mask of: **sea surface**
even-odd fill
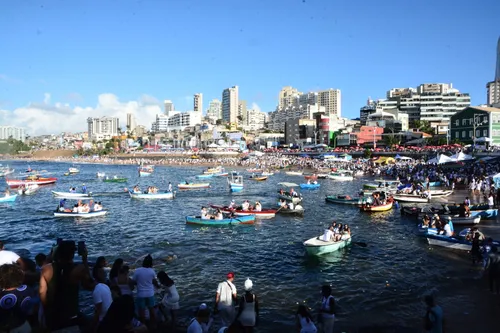
[[[144,256],[149,253],[154,257],[156,270],[164,269],[175,281],[181,297],[182,321],[186,322],[196,306],[203,302],[213,305],[217,285],[230,270],[236,273],[235,286],[243,293],[243,283],[247,277],[253,281],[254,289],[260,300],[261,314],[260,333],[294,325],[294,316],[298,303],[305,303],[314,310],[319,306],[321,285],[331,284],[338,303],[337,320],[346,324],[355,321],[392,323],[402,325],[422,315],[422,296],[430,292],[437,292],[446,286],[455,255],[448,255],[448,251],[432,249],[415,232],[415,220],[401,217],[399,210],[372,214],[361,212],[355,207],[325,203],[325,195],[336,194],[355,195],[368,179],[357,179],[352,182],[338,182],[331,180],[320,180],[321,188],[317,190],[302,190],[305,213],[304,218],[279,215],[272,219],[260,221],[252,226],[210,227],[192,227],[185,224],[185,215],[199,215],[201,205],[215,204],[228,205],[233,198],[238,202],[247,199],[253,201],[260,200],[264,207],[276,207],[277,201],[275,194],[280,182],[305,183],[302,176],[288,176],[283,172],[271,176],[264,183],[246,179],[251,175],[243,169],[238,169],[245,177],[245,188],[241,193],[230,194],[225,177],[199,181],[212,183],[210,189],[178,191],[175,200],[143,200],[131,199],[124,189],[139,184],[143,189],[150,184],[166,190],[168,182],[176,185],[187,180],[197,182],[195,176],[204,170],[200,167],[156,167],[153,176],[139,178],[136,166],[77,164],[81,174],[69,176],[63,175],[72,164],[41,162],[28,165],[35,170],[47,170],[59,179],[56,185],[43,187],[34,196],[19,196],[14,204],[0,204],[0,237],[9,249],[24,250],[32,257],[41,252],[47,253],[58,237],[86,242],[91,260],[104,255],[110,263],[119,256],[133,266],[140,265]],[[109,213],[106,217],[91,219],[57,219],[52,216],[60,200],[51,196],[51,191],[68,191],[71,186],[80,188],[83,182]],[[350,224],[354,242],[365,242],[366,247],[355,244],[339,252],[317,258],[307,256],[302,243],[309,238],[322,234],[324,229],[333,220]],[[128,184],[104,183],[95,176],[98,171],[111,175],[128,176]],[[27,162],[11,162],[17,173],[27,169]],[[7,185],[0,179],[1,188]]]

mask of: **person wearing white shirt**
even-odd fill
[[[227,274],[227,280],[223,282],[219,283],[216,294],[215,307],[215,311],[219,312],[223,327],[224,326],[228,326],[234,321],[235,315],[235,302],[237,299],[237,291],[235,286],[233,283],[234,277],[234,273],[231,272]]]
[[[488,195],[488,205],[490,209],[493,209],[494,207],[494,199],[493,194],[490,193],[489,197]]]
[[[154,310],[155,302],[154,294],[155,292],[155,286],[158,286],[158,283],[156,279],[156,275],[153,269],[153,261],[152,256],[148,255],[144,258],[142,267],[136,269],[133,275],[132,280],[136,283],[137,287],[137,305],[141,322],[145,322],[145,313],[146,307],[149,311],[150,317],[152,323],[155,323],[155,308]]]
[[[20,256],[15,253],[11,251],[5,250],[3,241],[0,241],[0,267],[1,265],[10,264],[14,264],[18,263],[20,266],[24,268],[24,264]]]
[[[102,321],[113,301],[111,293],[109,286],[104,283],[100,280],[96,280],[97,283],[94,288],[92,295],[95,308],[93,323],[94,329],[97,329],[98,324]]]
[[[327,242],[332,241],[333,241],[335,237],[334,228],[335,227],[331,226],[327,229],[325,229],[324,234],[322,237],[322,240]]]

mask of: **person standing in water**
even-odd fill
[[[233,322],[235,315],[235,303],[237,299],[237,290],[233,282],[235,276],[233,272],[227,273],[227,280],[223,282],[219,283],[216,294],[215,307],[214,311],[215,313],[219,312],[220,316],[223,326],[229,326]]]
[[[335,320],[335,301],[332,295],[332,288],[328,285],[322,286],[322,303],[320,313],[322,324],[322,333],[333,333],[334,324]]]
[[[239,306],[239,310],[238,314],[236,318],[241,324],[245,333],[249,332],[253,332],[253,328],[257,325],[257,322],[259,310],[258,303],[256,295],[252,293],[253,283],[248,277],[244,284],[245,291],[245,295],[240,298]]]

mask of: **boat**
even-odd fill
[[[17,194],[9,194],[11,195],[6,195],[2,197],[0,197],[0,203],[10,202],[14,202],[16,200],[17,196]]]
[[[472,211],[481,210],[487,210],[489,209],[489,205],[486,203],[479,203],[481,204],[477,204],[469,205],[469,209]],[[445,209],[447,209],[451,212],[453,213],[458,212],[459,208],[460,208],[460,204],[454,203],[450,203],[446,205],[444,205]]]
[[[176,192],[169,192],[149,193],[137,193],[129,190],[129,194],[131,198],[138,199],[174,199],[176,194]]]
[[[303,174],[303,172],[301,171],[289,171],[285,172],[286,175],[297,176],[302,176]]]
[[[370,212],[379,212],[388,211],[392,209],[393,204],[394,203],[390,202],[384,205],[374,206],[363,204],[361,205],[360,209],[361,211]]]
[[[98,177],[96,178],[104,178],[105,177],[105,173],[103,172],[97,172],[96,176]]]
[[[397,190],[397,185],[401,182],[398,180],[386,180],[380,179],[374,181],[378,183],[368,183],[363,185],[363,188],[371,190],[380,189],[391,190],[389,189]]]
[[[471,211],[470,214],[473,217],[481,216],[481,220],[490,219],[496,219],[496,218],[498,215],[498,209],[486,209],[488,210],[483,210]]]
[[[230,174],[227,172],[221,171],[223,172],[213,174],[214,177],[226,177]]]
[[[352,172],[333,172],[327,175],[328,178],[333,180],[342,181],[350,181],[354,180],[354,176],[353,176]]]
[[[431,198],[436,197],[446,197],[451,195],[452,193],[453,195],[453,190],[430,190]]]
[[[304,177],[307,181],[309,179],[314,180],[315,180],[319,177],[315,174],[310,174],[312,175],[304,175]]]
[[[10,174],[14,173],[15,169],[7,168],[0,168],[0,177],[4,177]]]
[[[256,218],[261,219],[267,219],[275,217],[277,210],[275,209],[262,209],[261,211],[249,210],[245,211],[236,208],[236,209],[225,206],[214,205],[210,205],[212,208],[221,210],[221,212],[229,214],[229,213],[233,213],[236,216],[240,216],[255,215]]]
[[[421,203],[426,203],[430,201],[428,197],[424,195],[404,194],[394,194],[393,196],[394,200],[398,201],[399,202]]]
[[[264,181],[268,179],[268,177],[266,176],[251,176],[248,178],[256,181]]]
[[[291,201],[293,204],[297,204],[301,202],[302,201],[302,197],[300,193],[298,195],[300,196],[296,197],[292,197],[288,192],[284,192],[282,195],[280,190],[277,191],[278,198],[283,199],[287,201]],[[278,184],[278,185],[289,188],[300,187],[298,184],[286,182],[282,182]]]
[[[33,184],[29,185],[18,187],[18,194],[21,195],[31,195],[35,193],[40,187],[40,186],[36,184]]]
[[[328,176],[328,174],[326,173],[318,173],[317,176],[318,179],[326,179]]]
[[[262,172],[261,175],[264,176],[270,176],[274,175],[274,173],[269,171],[265,172]]]
[[[231,171],[231,176],[238,176],[241,174],[237,171]]]
[[[481,216],[461,217],[456,216],[458,215],[440,215],[440,219],[445,219],[443,218],[451,217],[453,224],[458,225],[469,225],[476,224],[480,223],[481,219]]]
[[[206,179],[211,178],[215,175],[212,173],[208,173],[210,174],[205,174],[197,175],[196,178],[201,179]]]
[[[224,172],[224,168],[222,166],[218,166],[216,167],[207,169],[207,170],[202,173],[206,174],[215,174]]]
[[[276,213],[278,214],[289,215],[296,215],[300,216],[304,215],[305,210],[302,206],[297,204],[297,205],[294,206],[294,209],[284,208],[279,208]]]
[[[154,171],[154,167],[152,166],[141,166],[139,169],[139,175],[140,177],[144,177],[152,175]]]
[[[300,188],[305,189],[314,189],[319,188],[321,184],[317,183],[316,184],[310,183],[302,183],[304,184],[300,184]]]
[[[183,190],[192,189],[210,188],[210,183],[190,183],[188,184],[184,183],[182,184],[178,184],[178,188]]]
[[[69,217],[76,218],[74,217],[85,218],[89,218],[98,217],[106,215],[108,211],[104,210],[99,210],[101,211],[92,211],[87,213],[83,213],[63,212],[54,212],[54,217],[58,217],[60,218],[65,217]]]
[[[243,178],[242,176],[238,176],[232,175],[228,180],[229,187],[231,192],[238,192],[242,191],[244,187],[243,182]]]
[[[69,192],[63,192],[51,191],[54,197],[63,198],[70,198],[75,199],[79,198],[86,199],[91,198],[91,193],[87,193]]]
[[[71,174],[76,174],[80,172],[80,170],[79,169],[74,167],[70,167],[68,170],[68,173]]]
[[[14,188],[20,187],[20,186],[24,185],[24,186],[33,184],[42,185],[47,185],[56,183],[57,179],[58,178],[52,177],[48,178],[35,176],[31,176],[25,179],[6,179],[6,181],[9,187]]]
[[[186,216],[186,224],[194,225],[209,226],[225,226],[230,225],[251,224],[255,224],[255,215],[245,215],[247,216],[242,216],[230,218],[225,218],[221,220],[211,219],[202,219],[201,216]]]
[[[349,196],[345,195],[335,195],[333,196],[327,196],[325,197],[325,201],[331,203],[345,204],[350,205],[360,205],[362,202],[361,198],[353,198]]]
[[[109,178],[107,175],[106,178],[103,179],[103,182],[121,183],[123,183],[127,182],[127,178],[120,177],[114,176],[113,178]]]
[[[352,238],[350,237],[344,240],[336,241],[325,241],[321,240],[322,235],[317,237],[314,237],[309,239],[303,243],[305,247],[307,254],[310,255],[316,256],[334,252],[339,250],[347,246],[351,243]]]
[[[435,181],[433,182],[429,182],[429,188],[430,187],[436,187],[441,186],[441,182],[439,181]],[[428,182],[427,184],[427,182],[425,182],[421,184],[425,187],[427,187]]]

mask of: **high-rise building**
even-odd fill
[[[202,93],[197,93],[195,94],[194,95],[194,103],[193,110],[196,112],[200,112],[200,114],[202,113],[203,109],[203,97]]]
[[[246,124],[247,122],[247,104],[245,100],[240,100],[238,103],[238,120],[239,124]]]
[[[209,102],[209,107],[207,111],[207,117],[208,117],[214,120],[222,119],[221,101],[217,99],[213,99],[213,100]]]
[[[495,79],[492,81],[487,83],[486,87],[487,89],[487,104],[490,105],[496,105],[494,106],[500,105],[500,36],[497,45],[496,60]]]
[[[119,135],[119,118],[113,117],[108,117],[94,118],[90,117],[87,119],[88,127],[88,138],[92,140],[104,140],[102,139],[108,140],[115,136]]]
[[[331,89],[318,92],[318,105],[325,107],[325,115],[329,117],[334,116],[341,117],[341,91],[338,89]]]
[[[278,100],[278,109],[287,108],[285,107],[295,106],[296,102],[296,100],[302,93],[297,90],[297,89],[290,86],[285,86],[287,87],[283,87],[279,93]]]
[[[266,119],[267,114],[258,110],[252,109],[248,109],[247,111],[246,122],[244,128],[248,130],[257,130],[261,129],[265,127]]]
[[[164,103],[164,109],[165,115],[169,116],[171,112],[175,110],[173,102],[170,100],[165,100]]]
[[[0,140],[7,140],[10,138],[24,142],[26,138],[26,136],[25,129],[21,127],[9,126],[0,126]]]
[[[238,91],[238,86],[234,86],[223,90],[222,99],[222,119],[228,122],[233,123],[237,123],[238,109],[239,100],[238,97],[239,92]]]
[[[127,113],[127,130],[131,132],[135,129],[137,125],[136,124],[136,119],[133,113]]]

